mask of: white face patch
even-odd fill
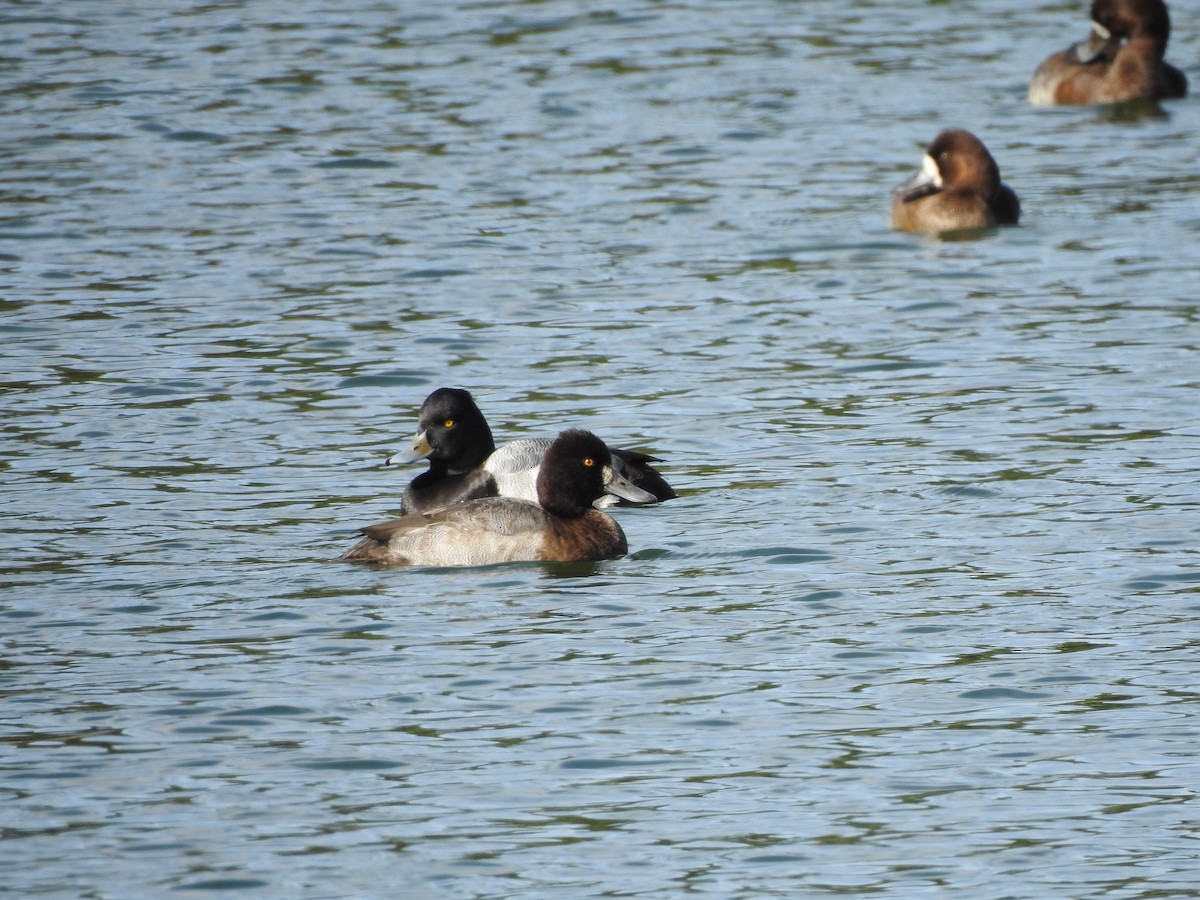
[[[923,160],[922,173],[925,178],[939,189],[943,187],[943,180],[939,169],[935,160],[929,154],[925,154]]]
[[[1107,42],[1111,37],[1111,32],[1103,25],[1093,20],[1092,25],[1093,30],[1098,37],[1103,41]]]
[[[611,465],[607,465],[602,468],[602,482],[604,485],[608,485],[612,483],[615,477],[615,473]]]

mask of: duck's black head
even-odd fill
[[[593,502],[604,495],[615,478],[609,449],[602,440],[590,432],[580,429],[568,429],[556,437],[542,460],[537,482],[539,503],[546,511],[565,517],[579,517],[592,509]]]
[[[429,448],[425,454],[433,466],[455,472],[465,472],[483,463],[495,449],[494,439],[486,420],[468,391],[454,388],[439,388],[430,394],[423,403],[419,412],[418,434],[413,448],[422,443]]]

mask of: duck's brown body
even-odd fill
[[[1049,57],[1039,66],[1032,77],[1028,94],[1030,103],[1037,106],[1109,104],[1141,100],[1177,99],[1187,94],[1187,77],[1164,59],[1170,32],[1169,14],[1163,0],[1095,0],[1091,9],[1094,33],[1091,37]]]
[[[893,229],[917,232],[949,232],[1018,224],[1020,205],[1015,193],[1000,180],[999,168],[984,144],[973,133],[960,129],[950,129],[940,133],[927,149],[920,172],[895,189],[890,213],[890,224]]]

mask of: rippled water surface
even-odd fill
[[[971,2],[414,2],[44,2],[3,2],[0,258],[4,532],[0,610],[0,894],[113,898],[223,893],[301,897],[861,896],[1131,897],[1200,896],[1199,414],[1200,118],[1196,99],[1133,109],[1030,109],[1023,94],[1038,60],[1084,34],[1087,3]],[[597,566],[394,571],[330,564],[360,526],[393,515],[409,471],[380,465],[414,429],[418,403],[441,384],[471,388],[501,440],[577,425],[657,455],[682,497],[659,507],[618,511],[632,554]],[[1022,226],[956,241],[893,233],[885,227],[889,189],[918,166],[923,146],[948,125],[978,132],[1024,203]],[[1170,57],[1200,83],[1198,10],[1176,1]]]

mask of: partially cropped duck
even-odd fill
[[[551,439],[525,439],[511,442],[497,449],[487,422],[468,390],[441,387],[428,396],[419,410],[418,430],[411,444],[412,454],[399,453],[387,460],[388,465],[427,457],[430,468],[415,478],[404,492],[401,508],[404,513],[422,512],[483,497],[511,497],[539,502],[538,469],[551,444]],[[654,457],[634,451],[613,449],[610,463],[633,487],[620,497],[629,503],[644,504],[675,498],[676,493],[651,463],[659,461]],[[618,501],[607,494],[599,505],[610,505]]]
[[[422,514],[413,514],[361,529],[364,538],[338,560],[414,566],[475,566],[517,561],[584,561],[610,559],[628,552],[627,539],[617,522],[592,504],[605,493],[623,497],[637,490],[613,469],[610,450],[596,435],[583,430],[571,429],[555,437],[542,460],[537,478],[537,502],[503,497],[487,497]]]
[[[920,171],[894,189],[889,222],[893,229],[917,232],[945,232],[988,228],[999,225],[1016,225],[1020,214],[1020,204],[1014,192],[1000,180],[999,168],[983,143],[969,131],[954,129],[943,131],[927,148]]]
[[[1029,102],[1034,105],[1109,104],[1138,100],[1176,99],[1187,95],[1187,80],[1183,72],[1164,61],[1170,30],[1169,13],[1163,0],[1094,0],[1091,7],[1092,30],[1087,38],[1047,58],[1034,73],[1029,89]]]

